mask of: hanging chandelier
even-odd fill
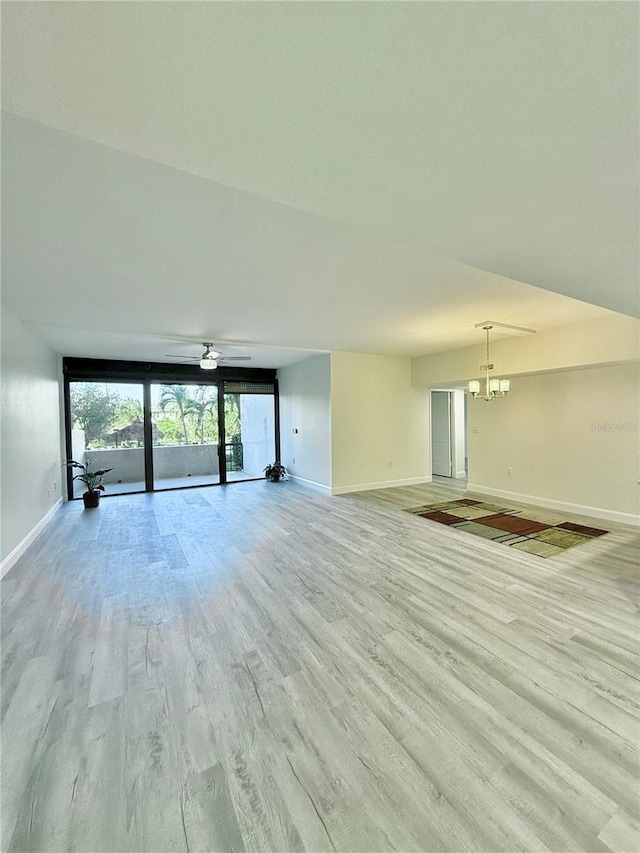
[[[506,379],[490,378],[490,371],[494,369],[494,365],[490,362],[490,353],[489,334],[494,325],[486,324],[481,327],[486,330],[486,363],[480,366],[481,370],[486,372],[485,383],[485,390],[484,395],[481,395],[481,382],[477,380],[470,380],[468,387],[469,391],[474,399],[482,399],[486,401],[490,401],[496,398],[505,397],[510,389],[510,380]]]

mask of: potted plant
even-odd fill
[[[72,480],[79,480],[86,486],[86,490],[83,495],[84,509],[95,508],[99,505],[100,493],[105,490],[103,479],[104,475],[114,469],[110,468],[93,471],[90,470],[91,460],[87,459],[85,464],[72,460],[66,462],[69,467],[80,469],[81,473],[74,476]]]
[[[286,467],[277,461],[270,464],[265,467],[264,471],[266,479],[271,482],[278,482],[281,480],[286,479],[287,475]]]

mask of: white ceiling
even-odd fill
[[[22,3],[3,4],[3,297],[60,351],[84,355],[157,358],[169,338],[278,346],[279,354],[255,349],[255,359],[276,367],[319,350],[340,349],[414,356],[477,342],[476,322],[488,318],[539,329],[596,316],[604,307],[638,315],[637,262],[638,151],[636,5],[628,3]]]
[[[114,358],[141,361],[163,362],[173,364],[192,364],[203,355],[203,342],[169,337],[164,338],[152,334],[102,330],[82,329],[72,326],[50,324],[28,323],[28,327],[50,344],[53,349],[73,357]],[[250,357],[251,361],[238,361],[236,366],[256,368],[284,367],[323,352],[319,350],[252,345],[238,345],[228,342],[213,342],[207,339],[223,357]],[[236,364],[232,359],[229,364]]]

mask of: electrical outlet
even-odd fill
[[[292,459],[292,464],[294,464],[295,466],[296,461],[294,456]]]
[[[507,467],[507,475],[509,476],[513,476],[514,471],[513,467]]]
[[[57,481],[54,481],[53,484],[53,490],[55,494],[57,491]]]
[[[388,467],[391,468],[392,466],[392,462],[390,459],[388,462]]]
[[[48,489],[47,490],[48,499],[50,500],[51,496],[51,491],[52,490]]]

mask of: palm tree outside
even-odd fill
[[[205,444],[205,436],[204,432],[206,419],[209,417],[213,420],[217,414],[217,391],[205,386],[199,386],[196,390],[195,395],[191,397],[188,401],[186,413],[195,416],[197,433],[200,440],[200,444]]]
[[[187,427],[187,419],[190,409],[190,405],[192,401],[187,387],[182,385],[163,385],[159,405],[163,412],[169,414],[176,414],[181,423],[184,437],[184,443],[189,445],[189,437]]]

